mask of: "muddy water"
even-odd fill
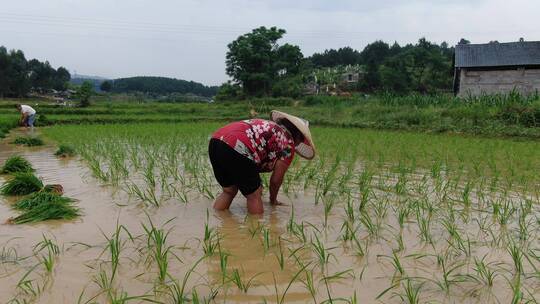
[[[249,226],[259,222],[269,227],[273,236],[283,233],[290,210],[286,207],[270,209],[263,218],[246,218],[246,208],[241,199],[237,199],[229,212],[216,212],[211,209],[211,201],[200,198],[195,202],[188,203],[172,202],[159,208],[145,208],[133,202],[121,191],[113,187],[101,186],[91,176],[89,171],[79,159],[62,159],[54,156],[55,147],[50,145],[30,148],[8,144],[15,137],[26,133],[18,129],[0,143],[0,163],[13,154],[21,155],[30,161],[45,184],[63,184],[65,196],[77,199],[77,205],[83,210],[83,216],[73,221],[51,221],[27,225],[0,225],[0,246],[15,249],[19,257],[31,255],[33,246],[41,240],[43,234],[54,238],[63,249],[52,275],[31,275],[37,284],[42,284],[45,290],[37,299],[37,303],[75,303],[83,291],[86,299],[99,292],[99,288],[94,283],[96,259],[107,260],[106,253],[102,255],[105,244],[105,235],[112,236],[117,221],[128,229],[134,236],[142,233],[141,222],[147,223],[147,213],[157,226],[173,218],[167,225],[171,230],[167,243],[178,248],[176,252],[183,262],[172,259],[170,263],[170,273],[181,279],[188,268],[203,255],[200,242],[202,238],[208,209],[210,226],[214,227],[221,235],[220,247],[230,255],[228,262],[229,267],[239,269],[243,277],[256,277],[247,294],[230,287],[220,290],[216,301],[245,303],[249,302],[258,303],[264,297],[271,301],[275,300],[274,279],[280,291],[285,289],[295,270],[295,265],[288,260],[285,269],[281,271],[275,255],[265,255],[260,239],[251,237]],[[138,254],[128,241],[121,257],[118,288],[126,292],[131,296],[145,294],[152,290],[155,280],[153,270],[141,263]],[[33,259],[26,259],[15,265],[8,264],[2,265],[3,271],[0,276],[0,302],[5,303],[17,294],[16,284],[37,261]],[[198,266],[190,284],[194,285],[199,282],[210,282],[222,280],[218,257],[205,260]],[[311,297],[303,287],[294,284],[287,293],[286,302],[308,302]],[[4,221],[17,213],[9,207],[17,199],[1,197],[0,202],[0,221]],[[316,221],[317,212],[311,208],[296,211],[308,220]],[[201,296],[209,290],[203,286],[199,288]],[[8,178],[0,175],[0,182]]]
[[[111,270],[105,239],[113,234],[119,222],[137,239],[131,241],[126,233],[121,234],[124,243],[114,289],[132,296],[154,293],[162,288],[156,283],[157,273],[155,265],[149,262],[141,244],[146,243],[140,223],[148,223],[149,216],[155,225],[170,231],[167,242],[178,259],[171,256],[169,260],[169,274],[181,282],[188,270],[204,255],[202,241],[207,214],[209,224],[220,236],[219,246],[228,256],[227,270],[237,269],[245,283],[252,278],[248,291],[244,292],[232,284],[221,285],[223,278],[218,254],[201,261],[189,279],[187,290],[195,288],[201,297],[207,296],[213,291],[218,292],[215,301],[219,303],[260,303],[265,299],[269,302],[278,302],[286,291],[283,303],[314,303],[313,297],[301,280],[306,280],[303,273],[289,286],[290,282],[301,268],[293,256],[298,256],[305,263],[311,262],[309,269],[313,269],[316,302],[320,302],[330,298],[350,298],[355,292],[359,303],[373,303],[378,295],[393,284],[399,284],[401,276],[395,271],[389,258],[396,243],[396,223],[389,223],[381,237],[368,246],[366,256],[358,257],[351,246],[339,241],[344,214],[339,203],[333,212],[327,228],[323,229],[323,204],[314,205],[314,195],[302,192],[281,198],[288,206],[273,207],[265,206],[267,211],[263,217],[247,217],[244,200],[239,196],[234,202],[229,212],[217,212],[211,209],[211,201],[202,197],[194,197],[186,204],[172,200],[160,207],[144,207],[115,187],[100,185],[91,175],[84,163],[77,158],[61,159],[54,156],[55,147],[51,145],[33,148],[8,145],[12,138],[26,131],[17,130],[0,143],[0,163],[13,154],[20,154],[29,160],[46,184],[63,184],[66,196],[76,199],[84,215],[73,221],[52,221],[27,225],[0,225],[0,248],[13,248],[20,257],[32,256],[33,245],[39,242],[44,234],[55,239],[62,249],[52,274],[46,274],[42,266],[37,266],[29,277],[44,290],[35,299],[37,303],[76,303],[81,294],[85,301],[97,295],[94,302],[107,303],[105,296],[96,282],[100,267]],[[444,303],[504,303],[510,300],[506,281],[500,277],[490,289],[476,288],[472,295],[473,284],[465,281],[446,293],[431,286],[423,289],[422,301],[434,301]],[[426,253],[426,258],[402,258],[403,266],[410,277],[420,277],[441,280],[440,268],[433,254],[442,252],[442,248],[428,246],[418,240],[419,231],[411,225],[406,227],[401,233],[405,247],[402,255]],[[0,302],[4,303],[17,296],[17,283],[37,262],[36,258],[19,259],[18,263],[2,263],[0,270]],[[293,210],[296,223],[310,223],[311,227],[306,230],[308,241],[315,235],[321,239],[328,250],[329,264],[320,266],[313,251],[299,249],[303,242],[286,235],[288,222]],[[486,255],[487,261],[511,263],[505,251],[498,252],[478,246],[475,253],[480,257]],[[0,202],[0,222],[16,214],[10,207],[15,199],[1,197]],[[260,232],[252,233],[259,226],[268,228],[272,247],[265,251]],[[404,293],[399,288],[383,296],[384,303],[402,303],[396,292]],[[279,248],[276,244],[280,237],[285,258],[283,270],[278,260]],[[345,272],[342,278],[323,280],[323,274],[329,277],[338,272]],[[172,302],[164,293],[153,298],[166,303]],[[434,238],[442,236],[443,232],[433,231]],[[0,182],[7,177],[0,175]]]

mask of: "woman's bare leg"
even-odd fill
[[[213,207],[217,210],[224,210],[229,209],[230,206],[232,202],[238,191],[238,189],[235,185],[230,187],[223,187],[223,191],[216,199]]]
[[[246,196],[248,212],[251,214],[262,214],[264,211],[262,199],[262,186],[261,186],[254,192]]]

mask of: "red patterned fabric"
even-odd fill
[[[231,123],[221,128],[214,133],[212,137],[220,140],[226,143],[238,152],[256,163],[261,171],[272,171],[277,160],[284,160],[289,166],[292,161],[295,152],[294,147],[294,142],[290,134],[275,122],[261,119],[252,119]]]

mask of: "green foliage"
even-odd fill
[[[20,201],[13,206],[18,210],[24,211],[22,214],[12,219],[12,223],[19,224],[29,223],[56,219],[61,219],[70,220],[80,215],[80,210],[72,205],[73,200],[69,198],[46,192],[38,192],[27,198]]]
[[[117,93],[136,92],[143,92],[159,94],[169,94],[173,93],[188,94],[192,94],[209,97],[214,96],[219,88],[217,87],[204,85],[196,82],[170,78],[164,77],[149,77],[135,77],[115,79],[111,82],[107,81],[103,82],[101,89],[104,91],[110,91]],[[106,89],[110,87],[110,89],[106,90]]]
[[[82,83],[82,84],[77,90],[75,95],[79,100],[80,104],[78,104],[82,107],[88,107],[90,104],[90,100],[91,96],[95,94],[94,89],[94,88],[91,82],[87,81],[86,81]]]
[[[318,68],[324,67],[329,68],[351,65],[359,65],[363,67],[363,72],[357,85],[345,89],[349,91],[361,90],[369,92],[386,91],[402,94],[407,94],[411,92],[430,93],[452,90],[454,48],[448,48],[448,44],[444,42],[439,45],[428,41],[423,37],[414,45],[410,44],[403,46],[395,43],[391,46],[382,41],[376,41],[368,45],[360,52],[347,47],[336,50],[327,50],[323,53],[316,53],[307,59],[313,67]],[[336,78],[335,83],[339,85],[340,80]]]
[[[16,155],[9,157],[5,162],[0,172],[1,173],[5,173],[9,174],[14,173],[33,172],[34,170],[31,164],[24,158],[20,156]]]
[[[215,97],[216,101],[241,100],[242,100],[246,97],[241,86],[234,84],[229,81],[228,82],[221,85]]]
[[[43,140],[37,137],[31,137],[27,136],[29,137],[18,137],[11,143],[16,144],[25,145],[30,147],[35,146],[40,146],[44,145],[44,144]]]
[[[105,92],[110,92],[112,89],[112,85],[111,81],[106,81],[102,82],[100,86],[100,90],[104,91]]]
[[[4,47],[0,45],[0,97],[23,97],[28,94],[31,88],[41,91],[53,89],[62,90],[66,88],[66,84],[70,79],[70,74],[65,68],[61,67],[56,70],[50,66],[49,62],[41,62],[35,59],[28,61],[25,57],[23,52],[19,50],[13,50],[9,51]]]
[[[303,56],[299,47],[288,44],[278,45],[277,41],[282,38],[286,31],[275,27],[268,28],[264,27],[260,27],[247,34],[242,35],[228,45],[229,50],[226,56],[226,71],[237,83],[241,84],[244,91],[247,95],[256,96],[269,95],[275,82],[281,78],[286,78],[297,75],[299,73]]]
[[[13,208],[20,210],[30,210],[34,208],[43,203],[54,203],[58,202],[63,203],[69,203],[73,202],[73,199],[61,196],[60,195],[45,191],[40,191],[30,195],[30,196],[19,201],[13,205]]]
[[[0,188],[0,193],[4,195],[26,195],[35,192],[39,191],[43,188],[43,184],[40,179],[31,173],[15,173],[13,178],[5,182]]]
[[[75,149],[69,145],[61,144],[55,153],[55,155],[61,157],[65,157],[74,156],[76,153]]]

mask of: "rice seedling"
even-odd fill
[[[394,276],[397,275],[401,276],[405,274],[405,271],[400,259],[397,255],[395,251],[392,254],[392,256],[384,255],[380,255],[376,256],[379,258],[383,258],[390,259],[391,263],[394,268]]]
[[[42,221],[58,219],[69,220],[76,218],[80,215],[80,210],[72,204],[73,200],[56,194],[42,191],[40,191],[18,202],[14,206],[15,208],[24,212],[20,215],[15,217],[10,221],[16,224],[33,223]]]
[[[44,145],[44,144],[43,140],[38,137],[16,137],[14,141],[11,143],[14,144],[23,145],[31,147],[36,146],[40,146]]]
[[[265,254],[270,249],[271,245],[270,229],[266,227],[262,227],[261,229],[262,235],[262,243]]]
[[[520,276],[523,272],[523,258],[524,254],[522,250],[516,243],[512,242],[507,246],[507,251],[510,256],[512,259],[514,266],[514,275],[516,276]]]
[[[68,145],[62,144],[58,146],[58,148],[54,154],[59,157],[71,157],[76,155],[76,152],[74,148]]]
[[[173,255],[172,250],[173,246],[167,245],[167,239],[171,230],[166,231],[155,227],[149,216],[148,217],[149,224],[148,226],[143,223],[142,226],[147,236],[147,249],[151,254],[152,258],[156,264],[158,268],[158,279],[160,283],[164,282],[166,278],[168,273],[169,259],[169,255]],[[171,220],[167,221],[170,222]]]
[[[254,283],[255,278],[262,274],[263,273],[258,273],[254,275],[246,281],[242,279],[239,270],[235,268],[232,272],[230,277],[230,281],[234,283],[242,292],[247,293],[249,289]]]
[[[109,237],[102,232],[102,234],[106,240],[106,245],[103,252],[107,251],[109,252],[111,267],[112,271],[109,280],[109,286],[113,282],[117,273],[120,262],[121,253],[126,241],[122,239],[121,232],[124,231],[128,236],[131,241],[133,241],[133,238],[131,234],[125,226],[119,224],[118,219],[116,225],[113,235]],[[104,277],[106,279],[106,272]]]
[[[22,156],[14,155],[7,159],[4,163],[0,171],[0,173],[6,174],[35,172],[33,171],[35,171],[29,161],[28,161],[24,158]]]
[[[13,177],[4,183],[0,188],[0,193],[4,195],[26,195],[40,190],[43,188],[43,184],[40,179],[31,173],[16,173]]]
[[[282,242],[281,237],[282,236],[278,237],[278,250],[275,254],[277,260],[281,270],[284,270],[285,264],[285,259],[284,252],[282,246]]]
[[[41,262],[48,273],[51,273],[55,264],[56,259],[60,252],[58,245],[48,238],[43,234],[43,240],[34,246],[34,250],[35,254],[39,256],[38,258]],[[46,250],[46,254],[40,253],[44,250]]]
[[[330,261],[330,258],[335,256],[329,251],[337,247],[325,247],[317,235],[318,234],[313,234],[312,238],[311,239],[311,247],[315,255],[318,259],[320,266],[324,268]]]
[[[470,275],[474,280],[487,286],[490,288],[493,287],[495,279],[499,275],[498,270],[493,268],[492,265],[497,266],[500,264],[498,263],[485,263],[485,257],[479,259],[475,257],[474,261],[475,267],[474,266],[475,275]]]
[[[172,283],[168,285],[167,292],[170,299],[171,303],[178,304],[190,303],[191,300],[186,293],[186,289],[187,283],[190,277],[193,273],[200,262],[204,260],[205,257],[201,257],[188,269],[184,275],[182,282],[176,280],[171,278],[172,279]],[[215,295],[211,298],[215,297]]]
[[[214,228],[210,228],[209,223],[208,225],[209,213],[207,209],[207,220],[205,224],[204,234],[203,239],[203,250],[206,256],[212,256],[219,247],[219,235]]]
[[[291,286],[304,271],[307,267],[311,265],[311,262],[302,266],[301,269],[296,272],[291,279],[282,294],[280,295],[278,291],[277,284],[275,276],[273,272],[274,287],[276,295],[276,303],[282,304],[285,300],[285,298]]]

